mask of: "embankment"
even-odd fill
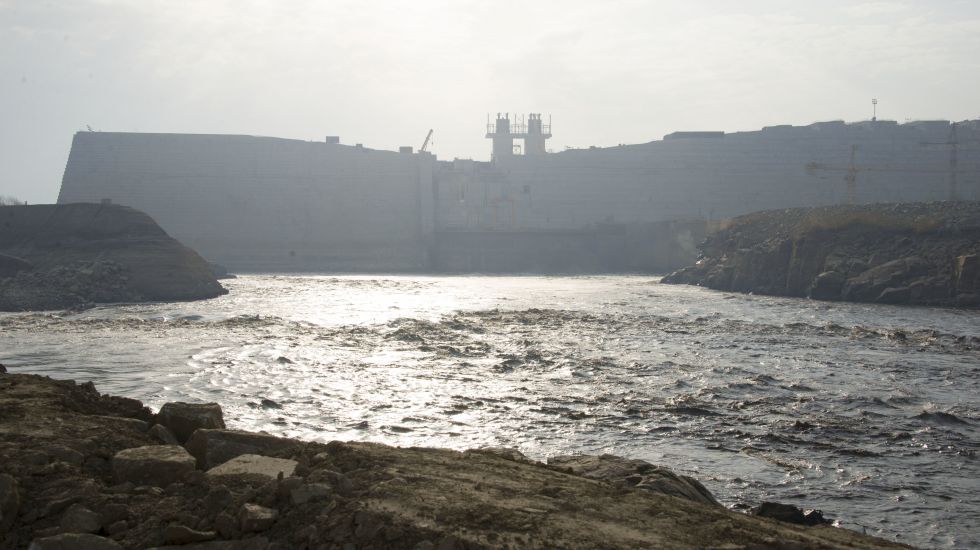
[[[968,307],[980,307],[980,202],[935,202],[930,203],[885,204],[792,209],[760,212],[736,218],[701,243],[702,256],[695,265],[677,271],[662,279],[666,283],[699,285],[719,290],[861,302]]]
[[[216,280],[208,264],[195,252],[170,237],[145,213],[126,207],[108,204],[78,204],[57,205],[0,206],[0,311],[16,311],[66,308],[96,302],[175,301],[211,298],[227,292]]]
[[[460,452],[436,449],[399,448],[367,443],[313,443],[225,429],[222,411],[217,405],[166,404],[156,416],[136,400],[100,395],[92,385],[19,374],[4,374],[0,368],[0,536],[3,548],[91,548],[102,549],[166,547],[186,549],[378,548],[411,549],[518,548],[729,548],[733,549],[790,548],[860,549],[905,547],[825,525],[803,526],[732,512],[717,504],[699,482],[646,463],[603,455],[563,457],[544,464],[528,460],[516,451],[503,449]]]

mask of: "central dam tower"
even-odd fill
[[[499,161],[514,156],[516,148],[519,155],[521,151],[521,145],[514,146],[514,139],[524,139],[523,154],[529,156],[544,155],[546,151],[546,140],[552,137],[550,117],[548,124],[544,124],[541,113],[534,113],[528,114],[526,120],[522,115],[519,119],[516,114],[512,122],[508,113],[498,113],[495,122],[491,123],[488,115],[486,138],[492,139],[492,161]]]

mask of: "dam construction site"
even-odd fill
[[[329,135],[320,142],[242,135],[135,133],[80,131],[74,136],[57,203],[113,203],[147,212],[169,234],[210,260],[238,272],[642,273],[666,273],[694,262],[699,241],[733,217],[761,210],[838,205],[971,200],[980,200],[980,120],[820,122],[804,126],[772,126],[749,132],[679,131],[647,143],[548,152],[547,141],[552,135],[551,122],[538,113],[524,116],[500,114],[487,122],[486,137],[491,141],[491,160],[441,160],[425,149],[376,150]]]

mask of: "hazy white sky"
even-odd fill
[[[55,201],[73,133],[87,126],[104,131],[235,133],[318,140],[340,134],[342,142],[392,150],[400,145],[419,146],[429,128],[435,128],[433,151],[441,158],[489,158],[490,145],[483,135],[487,112],[540,112],[553,115],[552,149],[650,141],[674,130],[753,130],[766,125],[870,118],[872,97],[879,98],[879,117],[897,120],[939,118],[958,120],[980,117],[980,2],[972,0],[900,1],[667,0],[541,1],[390,0],[0,0],[0,193],[36,203]]]

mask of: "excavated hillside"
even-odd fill
[[[178,301],[210,298],[224,294],[226,290],[217,282],[208,263],[195,252],[172,238],[145,213],[118,204],[21,205],[0,207],[0,311],[60,309],[101,302]]]
[[[664,283],[699,285],[719,290],[842,301],[964,307],[980,307],[980,202],[934,202],[805,208],[759,212],[733,219],[722,229],[710,235],[699,247],[703,254],[696,264],[672,273],[663,279]]]

